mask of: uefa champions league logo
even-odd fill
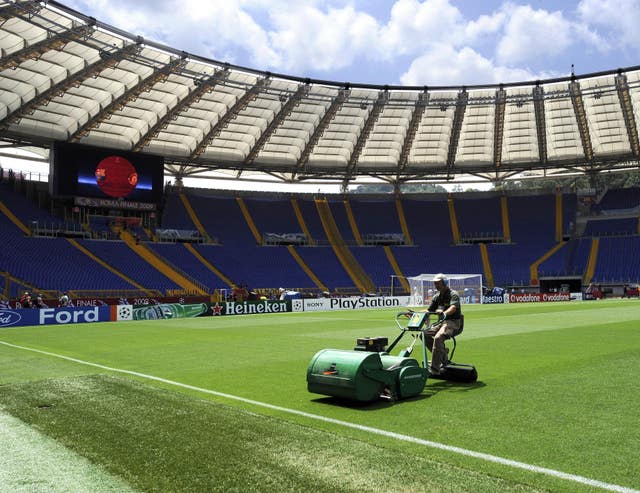
[[[132,314],[132,309],[130,305],[120,305],[119,307],[118,305],[117,318],[119,320],[131,320],[133,319]]]

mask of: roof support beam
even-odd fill
[[[573,81],[569,83],[569,89],[573,106],[577,121],[586,161],[590,163],[593,162],[593,151],[585,109],[579,82]]]
[[[148,130],[133,147],[134,152],[140,151],[146,146],[173,120],[193,103],[198,101],[205,94],[213,91],[217,84],[222,83],[229,77],[230,71],[227,69],[222,69],[217,71],[209,78],[205,80],[201,80],[197,79],[195,89],[191,90],[187,96],[180,101],[152,126]]]
[[[186,60],[184,56],[179,58],[175,58],[165,65],[157,69],[148,77],[144,79],[110,103],[83,124],[69,137],[69,141],[77,141],[86,136],[103,121],[107,119],[114,113],[120,110],[130,102],[135,100],[144,92],[149,90],[158,83],[164,82],[171,73],[180,69],[186,64]]]
[[[56,97],[61,96],[72,87],[80,84],[85,80],[90,78],[108,68],[117,65],[118,62],[127,56],[138,51],[141,47],[137,44],[131,44],[110,53],[107,53],[97,62],[82,69],[44,91],[11,112],[4,119],[0,120],[0,130],[5,130],[12,124],[16,122],[26,115],[31,114],[41,105],[45,105]]]
[[[8,55],[0,60],[0,71],[12,68],[16,68],[22,63],[29,60],[36,59],[48,51],[61,49],[68,43],[76,39],[85,37],[93,32],[94,28],[89,25],[80,25],[54,35],[50,35],[43,40],[25,47],[18,51]]]
[[[23,14],[31,16],[39,12],[44,6],[40,0],[30,0],[32,1],[17,2],[0,8],[0,19],[7,20],[12,18],[19,17]]]
[[[221,116],[215,125],[213,125],[192,153],[190,157],[192,159],[199,157],[211,143],[230,122],[232,120],[237,117],[238,113],[248,106],[250,102],[257,98],[262,88],[270,85],[270,79],[267,77],[260,79],[240,98],[236,102],[225,114]]]
[[[458,93],[450,138],[446,166],[449,171],[453,168],[455,161],[462,124],[468,101],[468,92],[464,89]]]
[[[621,106],[622,111],[626,126],[630,144],[633,155],[636,159],[640,157],[640,149],[638,131],[634,114],[634,110],[629,91],[626,74],[618,74],[615,78],[616,87]]]
[[[533,100],[535,116],[538,141],[539,159],[540,163],[546,164],[548,159],[547,154],[546,126],[544,100],[544,89],[538,85],[533,90]]]
[[[417,131],[425,111],[429,98],[428,92],[426,90],[419,94],[416,102],[414,108],[405,137],[400,155],[398,166],[398,174],[397,179],[403,173],[407,166],[409,154],[413,145]]]
[[[502,152],[504,136],[504,124],[506,104],[506,92],[502,87],[496,92],[495,103],[494,138],[494,165],[497,174],[502,164]]]
[[[334,98],[331,104],[323,116],[313,132],[304,149],[292,175],[294,178],[306,165],[313,149],[333,119],[348,97],[350,92],[350,89],[341,89],[336,98]]]
[[[294,108],[309,91],[309,84],[301,84],[296,91],[286,102],[265,129],[257,140],[244,161],[245,165],[252,163],[278,126],[289,116]]]
[[[385,90],[378,93],[378,97],[374,103],[371,110],[359,135],[348,163],[345,178],[345,183],[348,182],[356,171],[359,158],[367,140],[387,101],[389,96],[388,91]]]

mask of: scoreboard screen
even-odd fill
[[[50,159],[50,192],[53,197],[84,197],[141,202],[152,202],[157,203],[161,202],[164,174],[164,158],[156,156],[60,142],[55,142]]]

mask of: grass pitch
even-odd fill
[[[637,376],[640,353],[640,304],[636,299],[607,302],[466,306],[465,332],[460,336],[455,361],[473,363],[479,370],[479,383],[468,385],[429,380],[421,396],[396,403],[350,404],[306,392],[305,374],[314,352],[327,348],[350,349],[361,336],[395,336],[394,311],[385,310],[226,317],[6,329],[0,332],[0,341],[41,350],[123,370],[128,370],[272,405],[471,450],[592,479],[613,487],[640,488],[636,464],[640,463]],[[111,372],[53,357],[0,344],[0,404],[4,410],[139,491],[603,491],[598,488],[532,471],[523,470],[290,413],[133,376]]]

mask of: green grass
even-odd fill
[[[110,474],[119,475],[141,491],[324,491],[374,491],[390,477],[403,479],[402,487],[409,491],[540,491],[473,471],[452,467],[368,443],[219,404],[215,404],[117,377],[95,375],[82,377],[71,377],[8,386],[0,391],[7,410],[26,422],[44,430],[57,440],[93,462],[105,465]],[[404,473],[408,463],[412,471],[423,471],[420,475]]]
[[[358,336],[396,336],[392,310],[271,315],[78,325],[2,330],[0,340],[122,369],[130,370],[287,408],[451,445],[636,489],[640,488],[638,474],[640,429],[636,411],[640,408],[636,377],[640,354],[640,304],[634,300],[608,302],[465,306],[466,322],[455,360],[476,364],[480,382],[469,385],[430,380],[420,397],[392,404],[351,405],[306,392],[305,376],[308,363],[317,350],[327,348],[352,349]],[[284,412],[134,377],[94,375],[98,369],[0,344],[0,403],[5,410],[142,491],[275,491],[527,491],[599,491],[593,487],[406,442]],[[34,401],[58,398],[54,407],[38,408]],[[149,443],[151,457],[134,448],[137,443]],[[219,423],[225,423],[224,429],[246,430],[238,435],[220,430]]]

